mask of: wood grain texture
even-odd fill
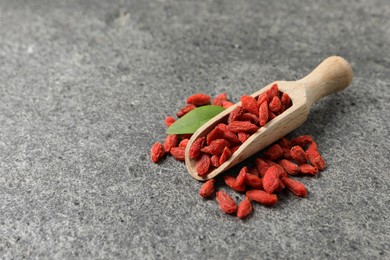
[[[185,154],[185,160],[188,171],[192,177],[198,180],[203,181],[213,178],[256,153],[300,126],[305,122],[312,104],[323,97],[342,90],[349,86],[352,80],[352,69],[349,63],[341,57],[337,56],[331,56],[326,59],[317,66],[310,74],[298,81],[275,81],[250,96],[256,97],[270,88],[276,83],[279,87],[279,90],[289,95],[293,103],[291,107],[262,127],[255,133],[233,154],[231,158],[224,163],[219,167],[210,172],[207,176],[199,177],[196,171],[196,160],[189,158],[189,149],[194,141],[198,138],[205,136],[219,123],[225,122],[231,111],[241,104],[241,102],[237,103],[233,106],[216,116],[196,131],[191,138],[187,146]]]

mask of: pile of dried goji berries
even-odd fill
[[[249,168],[245,166],[242,168],[236,177],[228,176],[223,176],[225,184],[235,191],[247,194],[238,207],[236,203],[228,194],[223,191],[216,191],[216,198],[222,211],[229,214],[236,213],[239,218],[244,218],[252,212],[251,200],[266,206],[272,206],[277,203],[277,194],[286,188],[291,191],[294,195],[301,197],[306,197],[307,193],[306,187],[301,183],[290,178],[290,176],[306,175],[313,176],[325,168],[325,162],[318,151],[317,145],[309,135],[305,135],[289,140],[284,137],[277,142],[267,148],[261,157],[255,159],[254,163],[255,167]],[[204,183],[198,193],[203,197],[208,198],[213,196],[215,191],[215,180],[211,179]]]
[[[313,176],[325,168],[325,163],[318,151],[317,145],[309,135],[305,135],[289,140],[285,137],[268,147],[261,157],[254,159],[255,167],[243,167],[236,177],[230,176],[223,176],[226,185],[238,192],[247,194],[238,206],[232,197],[223,191],[216,191],[214,179],[209,180],[203,184],[199,192],[202,197],[209,198],[215,194],[218,203],[222,211],[229,214],[236,214],[240,219],[248,216],[252,211],[252,201],[268,206],[272,206],[277,203],[277,194],[286,188],[297,196],[303,197],[307,195],[306,187],[301,183],[288,177],[292,175],[308,175]],[[278,87],[275,85],[266,92],[262,94],[256,99],[250,96],[241,96],[241,105],[231,112],[225,124],[219,124],[205,137],[197,139],[190,149],[190,157],[198,160],[196,170],[200,176],[205,176],[214,167],[218,167],[228,159],[251,135],[268,122],[291,106],[291,100],[287,95],[278,91]],[[158,142],[154,144],[151,150],[152,161],[156,163],[166,154],[170,153],[177,160],[184,161],[185,148],[191,135],[167,135],[164,145]],[[177,116],[181,117],[197,107],[210,104],[222,106],[227,108],[233,105],[227,98],[225,93],[220,94],[212,101],[210,96],[201,93],[190,96],[187,100],[188,105],[178,111]],[[176,121],[175,117],[169,116],[164,120],[168,127]]]

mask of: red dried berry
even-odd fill
[[[220,159],[220,156],[218,155],[213,155],[213,157],[212,155],[210,159],[211,161],[211,165],[217,168],[220,166],[220,161],[219,163]]]
[[[256,158],[255,161],[256,166],[260,176],[263,177],[270,166],[262,159],[258,158]]]
[[[164,147],[161,143],[157,142],[152,146],[150,153],[151,157],[151,158],[154,163],[156,163],[164,156],[165,152]]]
[[[249,173],[258,177],[259,175],[259,174],[256,167],[252,167],[248,169],[248,173]]]
[[[211,104],[213,105],[222,106],[223,106],[224,101],[227,101],[227,94],[225,93],[221,93],[217,95],[213,100]]]
[[[241,143],[236,134],[232,132],[227,129],[227,125],[226,125],[222,123],[216,126],[218,127],[216,128],[220,128],[223,132],[223,138],[227,140],[232,144],[239,144]]]
[[[291,157],[301,165],[304,164],[306,164],[307,160],[307,158],[305,152],[302,148],[303,147],[297,146],[293,146],[290,151],[291,153]]]
[[[256,114],[248,113],[244,113],[244,114],[238,117],[238,121],[249,121],[254,124],[259,124],[259,120],[258,116],[254,115]]]
[[[306,197],[307,195],[307,190],[304,184],[289,178],[283,177],[281,180],[290,191],[295,195],[301,197]]]
[[[297,145],[303,147],[301,148],[305,148],[308,145],[312,143],[313,141],[312,137],[309,135],[304,135],[295,138],[291,140],[291,144],[292,146],[296,146]]]
[[[177,146],[178,142],[178,136],[176,135],[167,135],[167,136],[164,143],[164,148],[166,153],[168,153],[171,149],[172,148]]]
[[[237,135],[239,140],[240,140],[241,143],[244,143],[251,135],[247,133],[241,132],[240,131]]]
[[[262,179],[255,175],[248,173],[246,173],[245,182],[246,185],[255,189],[263,189],[262,180]]]
[[[281,109],[281,102],[279,98],[280,97],[274,96],[269,104],[269,110],[275,113],[278,113]]]
[[[201,137],[195,140],[190,148],[189,153],[190,158],[194,159],[198,158],[204,145],[205,139],[205,137]]]
[[[190,140],[186,138],[186,139],[181,140],[178,146],[181,147],[186,148],[187,145],[189,141]]]
[[[269,120],[270,122],[272,119],[276,118],[277,115],[274,113],[270,111],[269,112],[269,116],[268,114]]]
[[[284,186],[283,182],[279,181],[279,186],[275,189],[274,193],[278,193],[281,192],[284,188],[285,190],[285,184]]]
[[[291,105],[291,100],[288,94],[284,93],[283,92],[281,99],[282,106],[286,109],[290,107]]]
[[[171,116],[167,116],[165,119],[165,123],[167,127],[171,126],[176,120],[175,118]]]
[[[264,101],[268,101],[268,97],[266,92],[263,93],[258,96],[257,103],[258,107],[260,107],[260,106]]]
[[[308,158],[311,164],[319,170],[321,171],[322,170],[326,167],[326,164],[324,160],[320,154],[319,154],[316,143],[314,142],[313,142],[306,151],[307,158]]]
[[[291,175],[295,175],[299,173],[300,169],[298,165],[288,160],[284,159],[283,159],[279,161],[279,165],[281,165],[287,173]]]
[[[220,191],[216,192],[216,199],[218,203],[221,210],[226,213],[229,214],[235,213],[237,210],[237,206],[235,202],[232,197],[231,197],[223,191]]]
[[[264,156],[270,160],[275,160],[283,156],[283,151],[280,145],[279,144],[275,144],[271,146],[270,146],[266,152],[265,151]]]
[[[254,97],[246,95],[243,95],[240,100],[241,102],[242,107],[249,112],[258,116],[258,108],[256,99]]]
[[[237,186],[241,186],[245,184],[245,180],[246,174],[248,171],[247,167],[246,166],[242,168],[239,173],[236,179],[236,184]]]
[[[260,105],[259,110],[259,122],[260,126],[264,126],[268,122],[269,116],[268,105],[267,101],[265,101]]]
[[[277,196],[273,194],[270,194],[264,191],[260,190],[250,190],[246,192],[246,196],[250,199],[261,204],[268,206],[272,206],[276,204],[277,202]]]
[[[259,127],[253,124],[249,121],[234,121],[228,124],[228,130],[234,133],[244,132],[247,133],[253,133],[257,131]]]
[[[206,181],[201,187],[199,191],[199,195],[205,198],[208,198],[212,196],[215,190],[215,180],[213,179],[209,179],[211,180]]]
[[[267,171],[264,176],[262,180],[263,187],[266,192],[268,193],[272,193],[278,188],[279,184],[279,171],[277,167],[275,166],[271,166]]]
[[[248,216],[253,210],[252,204],[251,203],[248,197],[245,197],[243,201],[242,201],[238,207],[237,212],[237,214],[238,218],[242,219]]]
[[[219,163],[222,164],[228,160],[231,156],[232,154],[229,148],[227,147],[225,147],[220,157]]]
[[[212,131],[211,130],[207,136],[206,141],[207,145],[210,145],[213,140],[220,139],[224,138],[224,132],[221,128],[217,127],[215,127]]]
[[[211,97],[205,94],[201,93],[197,93],[187,98],[187,103],[190,104],[197,106],[201,106],[206,105],[210,103]]]
[[[278,90],[278,85],[276,84],[274,84],[271,88],[266,91],[268,99],[268,103],[269,102],[273,99],[274,96],[278,96],[279,91]]]
[[[231,145],[227,140],[223,139],[216,139],[211,142],[210,145],[205,147],[200,150],[203,152],[208,153],[214,155],[221,155],[225,147],[230,147]]]
[[[231,176],[224,176],[224,178],[225,184],[234,190],[242,193],[246,191],[246,188],[244,183],[241,185],[237,185],[236,180],[237,179]]]
[[[313,176],[317,174],[318,173],[318,169],[317,168],[312,166],[313,165],[305,164],[301,164],[299,170],[300,168],[300,173],[307,175],[313,175]]]
[[[196,108],[196,106],[192,104],[190,104],[186,106],[179,110],[180,111],[176,113],[177,117],[179,117],[179,118],[183,116],[192,110]]]
[[[181,147],[174,147],[170,149],[170,152],[172,156],[176,159],[180,161],[185,161],[185,148]]]
[[[245,109],[242,107],[240,106],[238,106],[229,114],[227,122],[228,124],[232,122],[237,120],[239,117],[245,113]]]
[[[208,172],[210,167],[211,161],[210,162],[210,157],[206,154],[202,154],[199,160],[197,161],[196,166],[196,170],[199,176],[203,176],[207,175]]]

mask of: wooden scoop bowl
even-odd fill
[[[292,101],[292,106],[262,127],[240,146],[240,148],[224,163],[210,172],[204,177],[198,176],[196,169],[196,160],[189,157],[189,150],[195,140],[200,137],[206,136],[219,123],[226,122],[227,118],[231,111],[241,104],[240,102],[227,109],[210,120],[195,132],[192,136],[185,150],[185,163],[190,174],[197,180],[204,181],[213,178],[256,153],[279,139],[300,126],[304,123],[308,116],[310,108],[314,102],[328,95],[342,90],[348,86],[352,80],[352,70],[350,65],[346,60],[341,57],[335,56],[330,56],[321,63],[307,76],[297,81],[277,81],[270,84],[250,96],[257,98],[262,93],[268,90],[273,84],[277,83],[280,91],[289,95]]]

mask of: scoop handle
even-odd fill
[[[322,61],[312,72],[305,77],[298,81],[301,84],[306,88],[307,103],[311,106],[315,102],[323,97],[328,95],[342,90],[349,86],[352,80],[353,75],[351,65],[343,58],[339,56],[331,56]]]

